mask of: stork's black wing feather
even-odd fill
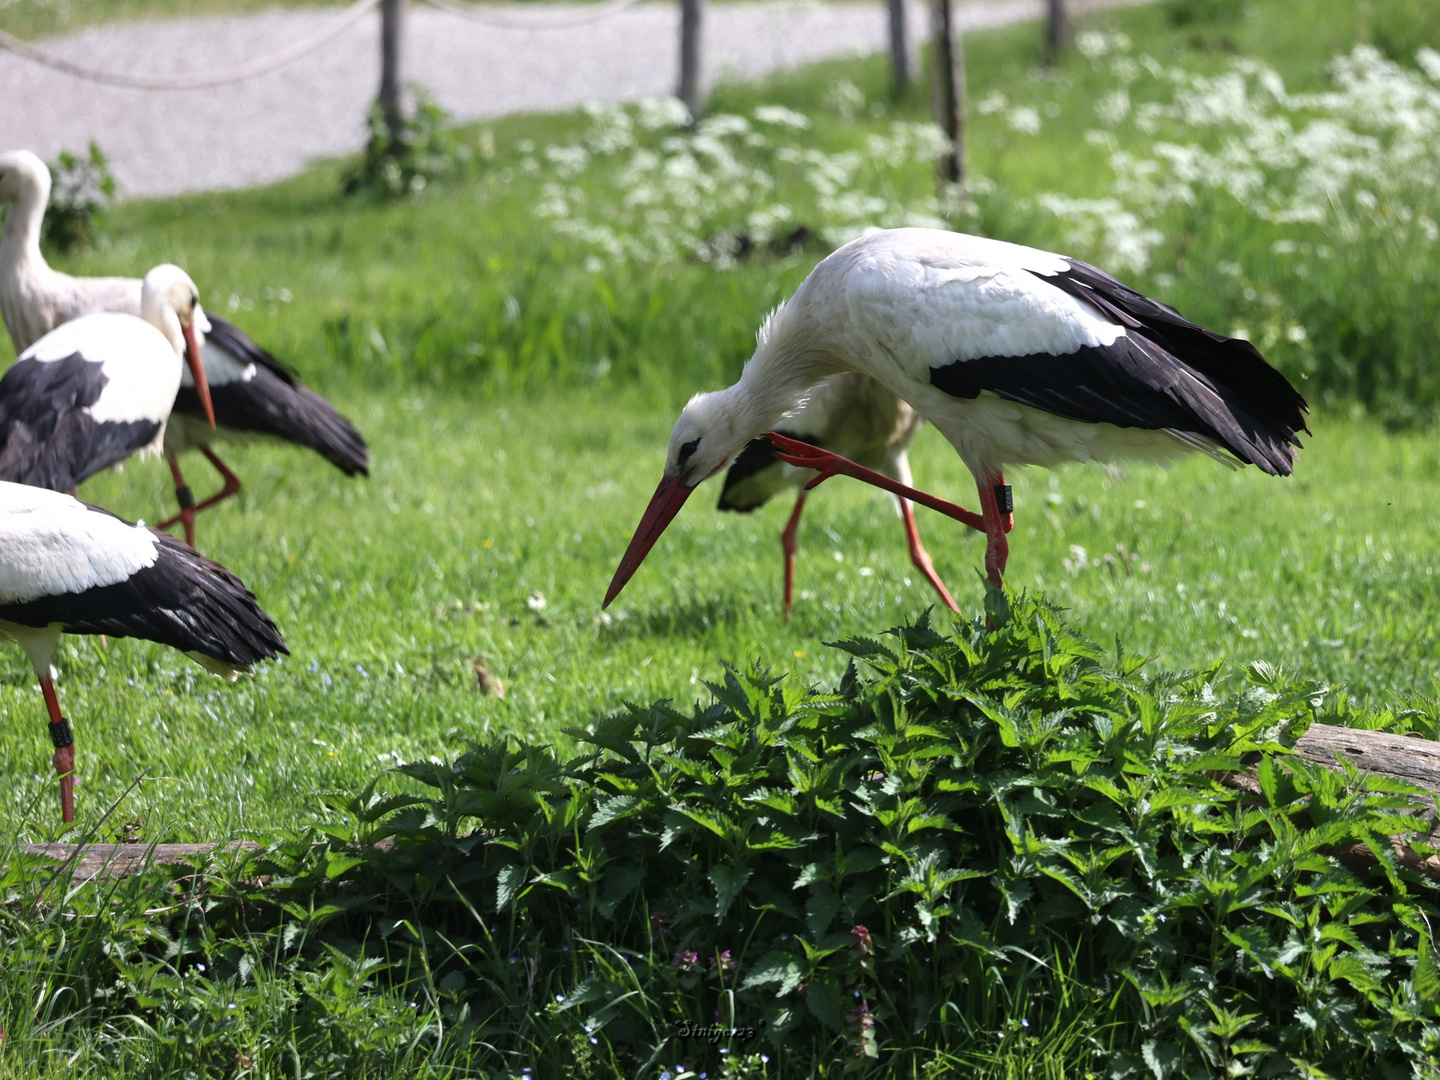
[[[239,668],[289,653],[275,625],[237,576],[174,538],[156,532],[157,560],[119,583],[78,592],[38,598],[29,602],[0,605],[0,619],[27,627],[62,626],[64,632],[143,638],[186,652],[195,652]]]
[[[206,334],[206,341],[219,347],[242,363],[252,363],[268,370],[283,381],[292,386],[297,385],[298,379],[295,372],[268,351],[257,344],[239,327],[225,319],[207,312],[211,330]]]
[[[1309,412],[1306,401],[1285,376],[1269,364],[1250,341],[1215,334],[1185,319],[1176,309],[1153,300],[1093,266],[1077,259],[1066,259],[1070,271],[1044,278],[1049,284],[1090,303],[1128,329],[1140,331],[1142,335],[1228,391],[1243,398],[1248,412],[1264,425],[1288,432],[1287,440],[1308,429],[1303,416]]]
[[[86,409],[97,401],[108,382],[101,362],[88,361],[78,352],[55,361],[18,360],[0,381],[0,479],[65,492],[152,442],[160,429],[160,420],[97,422]]]
[[[217,426],[238,432],[276,437],[317,451],[346,475],[368,474],[369,458],[367,443],[353,425],[323,397],[297,381],[293,373],[234,325],[215,316],[210,316],[211,330],[206,342],[230,353],[241,364],[255,364],[255,377],[210,385]],[[204,416],[196,391],[190,386],[182,386],[175,402],[175,411],[202,420]]]
[[[1307,404],[1294,388],[1249,342],[1213,334],[1184,319],[1176,310],[1152,300],[1085,263],[1067,259],[1073,270],[1040,278],[1091,305],[1125,329],[1110,346],[1084,346],[1071,353],[976,358],[931,368],[931,383],[956,397],[973,398],[984,391],[1076,421],[1152,429],[1169,429],[1198,434],[1223,445],[1240,459],[1276,476],[1290,474]]]

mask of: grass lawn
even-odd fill
[[[143,772],[147,779],[100,830],[166,842],[272,836],[327,816],[326,792],[352,792],[394,763],[452,756],[469,741],[510,733],[526,743],[572,744],[563,732],[631,702],[705,700],[723,662],[761,661],[814,686],[834,686],[847,659],[823,643],[912,621],[933,599],[910,571],[898,518],[883,496],[842,479],[828,483],[803,518],[794,618],[781,621],[779,536],[789,500],[746,517],[716,512],[717,484],[693,500],[609,613],[598,603],[658,477],[671,424],[688,394],[733,380],[765,312],[796,286],[823,251],[747,261],[730,272],[692,263],[585,271],[583,255],[534,216],[520,140],[560,144],[586,129],[585,116],[513,117],[465,135],[489,155],[474,180],[430,186],[418,200],[386,205],[340,198],[336,164],[268,189],[122,205],[112,214],[105,245],[64,265],[75,273],[135,273],[166,259],[189,268],[208,307],[232,316],[346,411],[371,441],[371,479],[349,482],[314,455],[261,445],[226,454],[247,485],[241,496],[200,517],[199,546],[243,576],[282,629],[293,655],[230,687],[178,655],[141,642],[69,638],[59,657],[61,702],[77,728],[79,823],[89,826]],[[1263,659],[1371,702],[1436,710],[1440,456],[1433,430],[1388,431],[1343,400],[1318,402],[1294,478],[1279,480],[1194,459],[1176,466],[1022,472],[1014,476],[1017,521],[1006,581],[1063,605],[1088,635],[1172,670]],[[1192,30],[1176,30],[1157,7],[1099,16],[1147,48],[1217,71],[1235,48],[1266,57],[1299,86],[1319,85],[1322,61],[1359,38],[1394,43],[1397,53],[1440,38],[1440,17],[1428,3],[1253,3]],[[757,86],[721,87],[713,109],[743,113],[764,101],[815,115],[814,144],[832,151],[926,110],[921,98],[889,104],[879,59],[822,65]],[[40,697],[18,648],[1,651],[0,834],[25,842],[54,836],[57,820]],[[994,115],[972,118],[972,164],[1006,190],[1099,193],[1099,159],[1080,122],[1022,141]],[[1016,102],[1054,100],[1078,116],[1102,80],[1076,57],[1052,80],[1030,71],[1037,32],[1021,26],[968,40],[972,102],[997,89]],[[173,499],[163,464],[146,461],[89,481],[80,495],[134,519],[168,517]],[[981,604],[979,536],[923,511],[919,524],[940,572],[970,614]],[[927,428],[911,455],[920,487],[971,504],[972,481],[941,438]],[[37,1040],[0,1042],[0,1072],[19,1077],[52,1075]],[[827,91],[844,77],[874,105],[854,119],[827,109]],[[479,656],[505,687],[504,698],[479,692],[473,662]],[[187,468],[197,494],[210,488],[209,468],[197,457]],[[1216,300],[1199,291],[1165,299],[1202,312]],[[90,1038],[79,1020],[55,1037],[73,1048]],[[0,974],[0,1003],[29,993]],[[895,182],[923,188],[930,175],[918,165]]]
[[[933,599],[911,573],[898,520],[881,495],[835,481],[810,502],[802,527],[797,609],[788,625],[779,618],[779,534],[789,505],[772,505],[749,517],[720,513],[699,494],[609,613],[598,602],[659,472],[670,420],[664,404],[630,392],[571,394],[502,403],[419,389],[387,395],[336,395],[373,441],[376,468],[370,481],[348,482],[308,456],[256,447],[234,453],[246,492],[201,520],[201,546],[245,577],[284,631],[293,657],[231,688],[175,654],[140,642],[68,638],[60,663],[62,703],[77,722],[82,820],[93,820],[144,769],[155,779],[119,813],[155,840],[199,840],[289,826],[315,810],[317,791],[357,788],[390,761],[449,755],[465,740],[505,731],[542,741],[630,701],[702,699],[721,662],[765,657],[815,684],[833,684],[845,659],[822,642],[911,620]],[[1016,477],[1017,518],[1008,581],[1063,603],[1091,635],[1172,668],[1266,659],[1380,702],[1432,693],[1437,667],[1433,613],[1440,609],[1433,538],[1440,530],[1440,468],[1429,434],[1388,435],[1367,421],[1321,416],[1294,480],[1278,480],[1194,460],[1172,469],[1030,471]],[[54,828],[41,702],[19,650],[5,650],[0,768],[10,778],[0,829],[39,839]],[[971,613],[979,607],[982,543],[941,518],[920,517],[939,570]],[[128,516],[156,519],[168,496],[164,466],[151,461],[93,481],[83,494]],[[915,473],[930,490],[965,499],[970,480],[941,439],[927,431],[916,452]],[[481,654],[507,689],[504,701],[478,693],[470,659]]]

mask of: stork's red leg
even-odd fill
[[[945,585],[933,568],[933,564],[919,537],[912,506],[908,500],[901,499],[900,504],[910,555],[912,562],[939,595],[942,600],[949,609],[958,613],[959,609]]]
[[[985,563],[989,580],[997,587],[1003,586],[1003,575],[1008,559],[1008,541],[1005,536],[1013,527],[1013,513],[1008,507],[1002,508],[999,503],[1000,491],[1008,491],[1003,474],[997,472],[983,477],[976,482],[982,507],[987,537],[987,547]]]
[[[186,543],[194,549],[195,543],[195,518],[196,510],[193,494],[184,479],[176,457],[167,454],[167,459],[175,484],[176,498],[180,508],[179,513],[159,523],[157,529],[166,530],[178,522],[183,523]]]
[[[798,525],[806,499],[804,491],[798,494],[796,502],[781,537],[784,556],[784,586],[783,609],[784,617],[787,622],[793,607],[793,595],[795,560],[798,547],[797,539]]]
[[[978,531],[986,531],[987,527],[983,516],[899,482],[821,448],[789,438],[772,431],[765,433],[765,437],[777,448],[777,458],[796,467],[814,469],[822,474],[806,485],[805,490],[811,490],[833,475],[847,475],[951,517]]]
[[[201,446],[200,450],[222,477],[223,485],[221,490],[203,501],[196,506],[196,512],[206,509],[239,492],[242,487],[242,483],[238,476],[207,446]]]
[[[50,733],[55,749],[53,760],[59,781],[62,807],[62,822],[67,823],[74,821],[74,802],[73,785],[75,761],[73,738],[69,723],[62,715],[52,680],[47,672],[39,681],[50,718]]]

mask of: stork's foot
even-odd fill
[[[939,512],[979,531],[987,531],[983,516],[899,482],[824,449],[792,439],[771,431],[764,436],[777,448],[777,458],[796,467],[816,470],[821,474],[805,486],[805,490],[811,490],[832,476],[846,475]]]

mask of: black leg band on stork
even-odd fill
[[[69,720],[63,716],[57,721],[49,723],[48,727],[53,746],[57,751],[74,745],[74,736]]]

